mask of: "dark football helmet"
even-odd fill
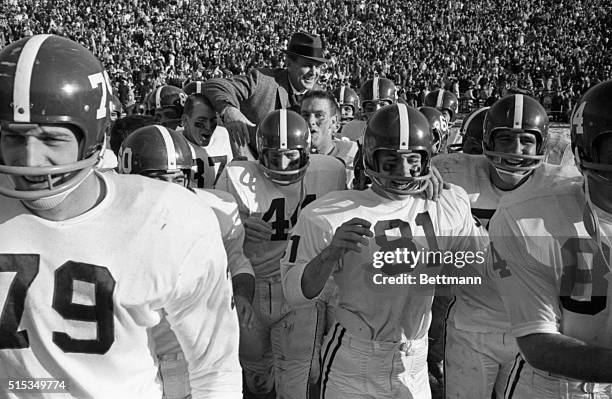
[[[153,173],[170,173],[182,171],[185,176],[185,186],[187,186],[193,161],[191,148],[183,135],[161,125],[150,125],[138,129],[131,133],[121,144],[118,160],[118,169],[121,174],[138,174],[149,175]]]
[[[304,177],[308,166],[311,141],[309,129],[307,123],[298,113],[283,108],[269,113],[259,124],[256,132],[257,150],[260,155],[259,160],[259,165],[265,176],[277,184],[286,185],[299,181]],[[299,154],[299,161],[294,169],[284,170],[279,166],[277,161],[281,153],[289,150],[297,150]]]
[[[489,108],[485,115],[483,127],[483,151],[496,168],[511,172],[523,172],[533,170],[538,167],[545,159],[545,154],[549,125],[549,120],[545,109],[534,98],[520,94],[514,94],[502,98]],[[518,133],[525,132],[532,133],[536,136],[537,142],[536,155],[511,154],[494,151],[494,138],[496,131],[507,130]],[[511,164],[505,161],[519,159],[523,161],[518,165]]]
[[[571,119],[571,141],[577,164],[583,173],[587,172],[592,177],[610,185],[611,179],[604,176],[600,172],[612,172],[612,165],[602,162],[598,155],[598,147],[602,138],[612,134],[612,80],[608,80],[592,87],[583,95],[577,104]]]
[[[13,123],[38,124],[60,124],[73,126],[79,133],[79,159],[76,163],[41,167],[7,166],[0,161],[0,173],[16,176],[47,176],[48,187],[43,190],[20,191],[0,186],[0,194],[10,197],[28,201],[33,201],[51,197],[64,193],[81,183],[100,159],[100,152],[104,149],[105,135],[110,126],[110,102],[112,90],[108,76],[101,64],[91,52],[81,45],[64,37],[46,34],[28,37],[17,41],[5,47],[0,53],[0,120],[2,124]],[[52,180],[59,175],[69,174],[73,174],[61,180],[60,184],[54,186]]]
[[[376,77],[365,82],[360,89],[360,96],[362,103],[361,117],[364,119],[368,119],[375,111],[386,105],[389,105],[397,102],[397,90],[393,81],[389,79]]]
[[[184,93],[188,96],[192,95],[193,94],[202,94],[202,86],[204,82],[200,81],[192,81],[184,86],[183,89]]]
[[[432,129],[434,140],[433,151],[433,155],[446,152],[446,149],[449,132],[448,122],[442,112],[432,107],[420,107],[418,110],[427,118]]]
[[[483,126],[486,113],[490,107],[484,107],[476,110],[471,113],[464,119],[460,129],[460,135],[462,138],[462,143],[449,146],[455,152],[462,151],[467,154],[482,154],[483,152],[482,144],[483,138]]]
[[[349,116],[341,115],[341,123],[345,124],[356,118],[360,110],[360,100],[358,94],[354,90],[347,86],[343,85],[335,89],[332,93],[340,107],[346,106],[351,107],[353,111],[353,115]]]
[[[447,111],[450,117],[449,121],[453,121],[458,110],[458,100],[454,93],[450,91],[442,89],[438,89],[428,93],[425,97],[424,102],[424,106],[436,108],[441,111]]]
[[[180,123],[184,108],[185,103],[187,96],[182,90],[174,86],[166,85],[164,86],[160,86],[154,90],[149,98],[150,109],[152,109],[157,122],[167,127],[174,128]]]
[[[420,193],[427,188],[428,180],[431,176],[430,163],[433,152],[433,134],[427,118],[416,109],[403,104],[394,104],[385,107],[374,113],[368,123],[363,140],[363,158],[365,173],[372,179],[373,183],[392,193],[403,195],[411,195]],[[389,176],[385,174],[381,174],[376,159],[375,152],[383,149],[392,150],[401,153],[409,153],[416,152],[421,155],[421,171],[419,176],[408,177],[404,176]],[[408,185],[405,189],[389,187],[383,180],[390,180],[394,182],[400,182]]]

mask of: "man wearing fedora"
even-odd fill
[[[266,68],[259,68],[253,69],[245,76],[236,76],[231,79],[211,79],[203,84],[203,94],[210,99],[235,143],[240,147],[241,154],[249,159],[256,159],[257,155],[255,139],[255,127],[267,114],[276,109],[286,108],[299,112],[301,98],[306,91],[319,88],[317,84],[320,75],[321,65],[329,61],[323,55],[322,43],[319,36],[303,33],[296,33],[291,37],[286,51],[285,68],[272,69]]]

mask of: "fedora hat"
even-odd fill
[[[329,62],[330,60],[323,57],[323,52],[321,38],[317,35],[312,35],[304,33],[296,33],[292,35],[287,48],[286,53],[298,56],[323,63]]]

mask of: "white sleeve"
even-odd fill
[[[527,241],[530,237],[524,237],[524,234],[517,225],[515,218],[504,209],[499,209],[491,220],[489,227],[491,242],[488,266],[500,292],[503,303],[509,313],[513,335],[520,337],[535,333],[559,333],[558,320],[560,320],[559,297],[553,265],[546,265],[540,260],[531,255],[537,253]],[[547,242],[552,242],[552,238],[545,239],[540,236],[538,245],[542,245]]]
[[[230,273],[232,277],[236,276],[239,274],[249,274],[254,276],[254,273],[252,265],[250,261],[244,254],[243,247],[245,236],[245,230],[239,215],[238,206],[233,202],[230,218],[231,217],[233,227],[224,242],[227,254]]]
[[[299,217],[296,225],[288,242],[287,250],[281,262],[281,271],[282,283],[285,296],[290,305],[295,306],[310,301],[304,295],[301,287],[302,275],[308,263],[330,244],[333,238],[334,231],[326,231],[314,223],[310,212],[302,212]]]
[[[227,270],[227,261],[218,227],[207,230],[211,233],[198,240],[181,263],[182,267],[173,294],[164,307],[171,327],[175,333],[188,362],[192,394],[193,398],[218,399],[242,399],[242,378],[238,355],[239,331],[237,315],[232,308],[232,290]],[[210,210],[210,218],[215,217]]]

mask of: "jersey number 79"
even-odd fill
[[[53,281],[54,285],[52,307],[63,319],[96,323],[96,339],[76,339],[61,331],[52,331],[52,341],[65,352],[96,354],[105,354],[114,343],[114,323],[113,294],[116,282],[106,267],[71,261],[67,261],[55,271]],[[0,309],[0,349],[21,349],[30,347],[27,329],[18,331],[24,311],[28,290],[39,272],[40,255],[28,254],[0,254],[0,275],[4,274],[0,279]],[[73,302],[74,286],[75,281],[85,282],[93,285],[95,304],[87,305]],[[1,278],[12,274],[12,278]]]

